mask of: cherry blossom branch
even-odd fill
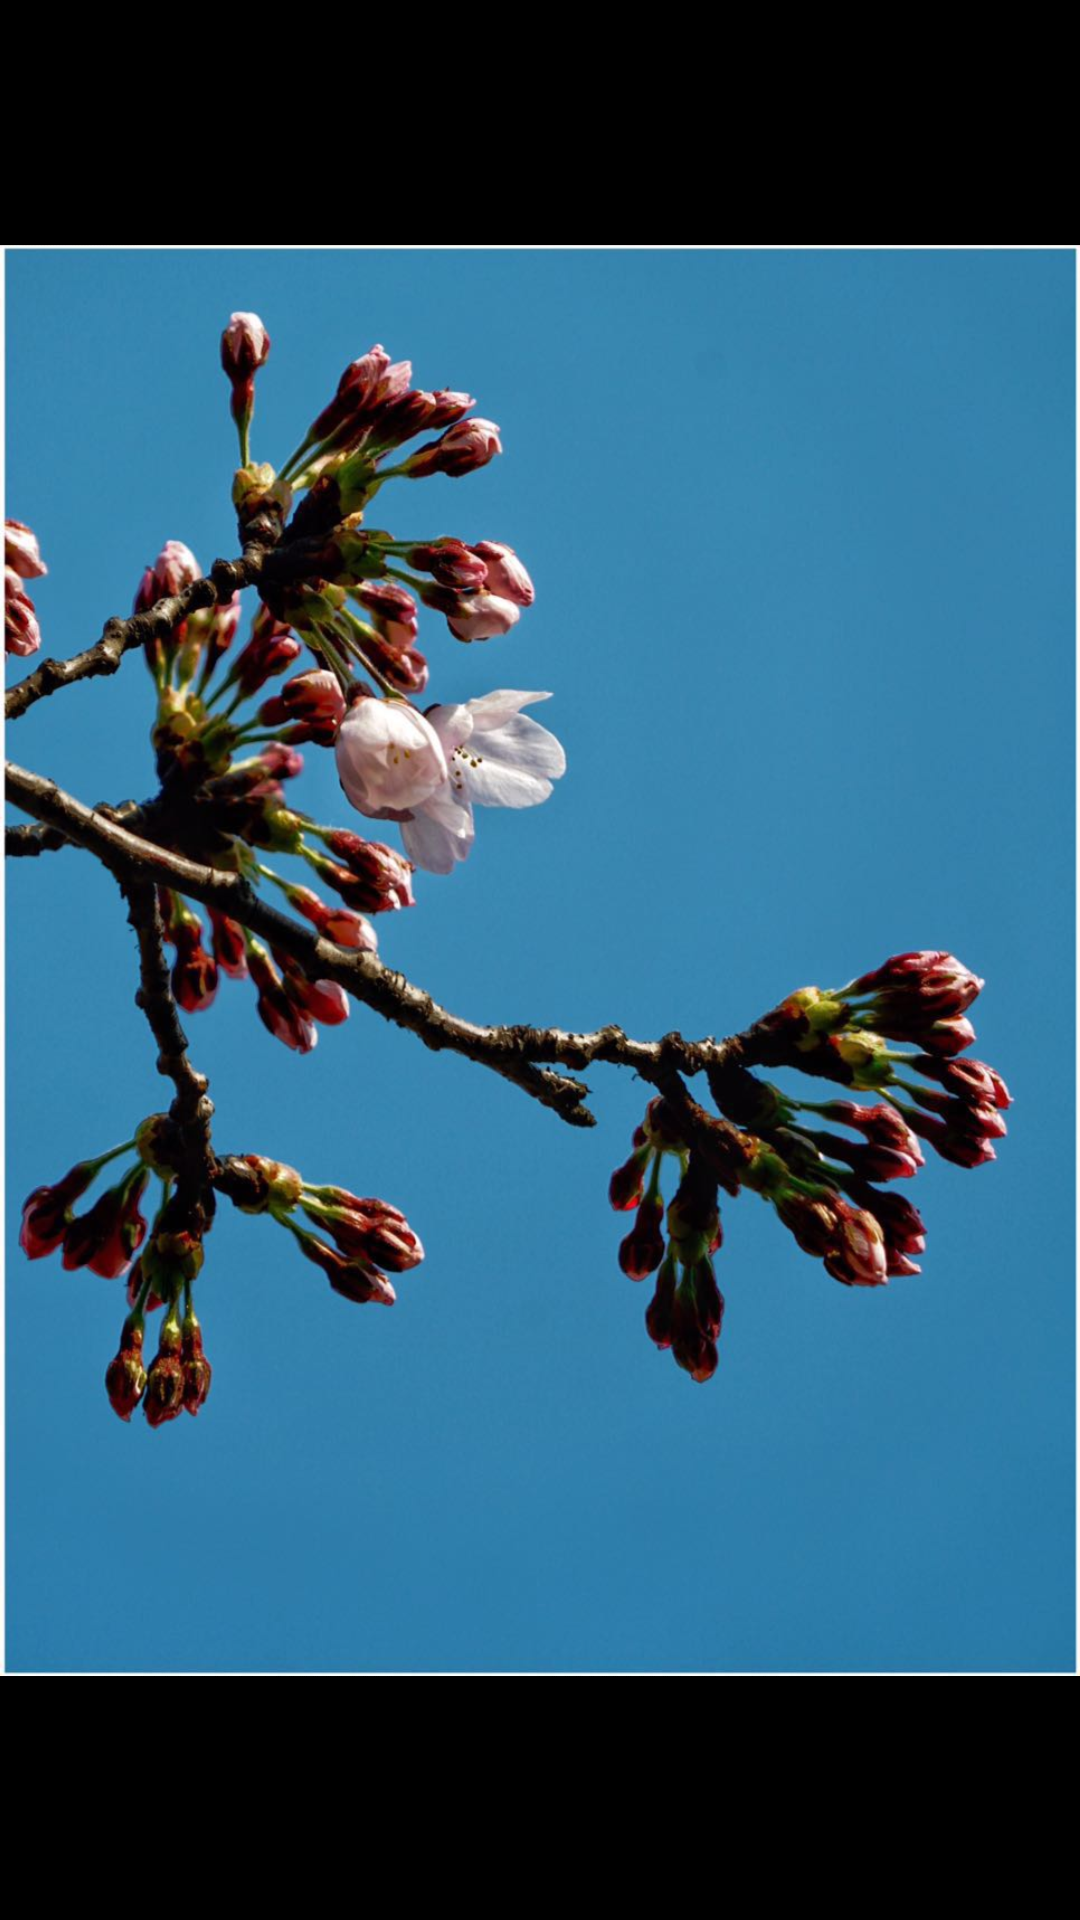
[[[7,763],[8,797],[16,806],[96,855],[126,886],[160,884],[173,887],[228,916],[298,960],[309,978],[335,980],[354,998],[422,1039],[431,1050],[452,1050],[499,1073],[573,1125],[592,1126],[596,1118],[584,1105],[589,1089],[572,1075],[550,1071],[552,1065],[581,1069],[596,1061],[630,1068],[678,1100],[681,1074],[725,1067],[744,1054],[742,1038],[687,1040],[675,1032],[651,1042],[636,1041],[614,1023],[586,1033],[522,1025],[488,1026],[461,1019],[369,952],[341,948],[264,902],[241,876],[218,871],[136,836],[107,811],[89,808],[47,779]]]
[[[254,584],[260,576],[267,556],[261,547],[251,547],[237,561],[216,561],[207,576],[197,580],[180,593],[161,599],[151,608],[125,619],[114,617],[108,620],[97,643],[65,659],[47,658],[28,676],[7,691],[5,698],[5,718],[15,720],[42,698],[78,681],[116,673],[124,654],[152,639],[165,639],[191,611],[227,602],[234,592]]]

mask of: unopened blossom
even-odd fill
[[[107,1368],[105,1376],[106,1391],[114,1412],[125,1422],[129,1422],[132,1414],[142,1397],[146,1386],[147,1374],[143,1361],[144,1330],[141,1314],[133,1314],[125,1321],[118,1352]]]
[[[339,727],[335,749],[339,780],[351,804],[368,817],[399,817],[450,785],[450,777],[442,742],[430,720],[404,701],[361,696],[349,709]]]
[[[471,551],[484,562],[487,574],[486,584],[489,591],[522,607],[532,606],[535,598],[535,590],[528,572],[512,548],[504,543],[482,541],[472,545]]]
[[[441,472],[453,477],[460,477],[485,465],[502,450],[498,425],[483,419],[474,418],[454,424],[437,440],[426,444],[404,462],[401,470],[408,478],[419,479]]]
[[[287,896],[291,904],[311,922],[323,936],[346,948],[374,953],[378,950],[378,938],[375,930],[363,915],[345,906],[336,906],[325,902],[311,890],[297,885],[289,886]]]
[[[234,312],[223,332],[221,342],[221,365],[234,384],[245,380],[264,365],[270,352],[270,338],[260,317],[254,313]]]
[[[41,558],[37,537],[28,526],[15,520],[5,520],[5,564],[24,580],[44,576],[48,570]]]
[[[166,542],[155,562],[145,569],[134,603],[134,613],[147,611],[163,598],[178,595],[202,576],[199,563],[184,542],[171,540]]]
[[[176,948],[176,958],[171,977],[172,989],[177,1002],[185,1012],[203,1011],[213,1002],[218,988],[218,966],[214,955],[203,946],[201,922],[196,915],[183,914],[174,923],[173,932]]]
[[[317,1044],[318,1032],[313,1020],[287,993],[281,976],[265,948],[259,942],[251,942],[248,949],[249,972],[257,991],[257,1012],[270,1033],[291,1049],[303,1053],[311,1052]]]
[[[448,626],[455,637],[464,642],[480,641],[507,633],[520,618],[520,606],[491,592],[481,591],[461,597],[459,610],[447,616]]]
[[[24,657],[38,650],[41,644],[41,633],[34,604],[24,590],[21,576],[9,565],[5,570],[5,654]]]
[[[138,1208],[149,1177],[147,1169],[142,1167],[100,1197],[88,1213],[71,1220],[64,1235],[62,1265],[69,1271],[85,1266],[106,1279],[120,1278],[128,1272],[135,1254],[145,1238],[148,1224]]]
[[[346,711],[346,703],[338,679],[329,669],[313,669],[289,679],[279,692],[259,709],[259,722],[270,727],[291,723],[294,737],[300,728],[304,729],[302,737],[320,745],[332,745]]]
[[[418,571],[430,573],[441,586],[457,589],[474,590],[488,585],[488,571],[485,561],[476,552],[457,539],[447,538],[406,549],[404,557],[407,566]]]
[[[520,712],[521,707],[552,697],[547,693],[500,690],[462,705],[432,707],[426,719],[445,753],[447,776],[430,795],[411,805],[411,817],[402,822],[402,837],[409,857],[418,868],[443,875],[452,871],[455,862],[466,859],[474,839],[473,805],[519,808],[535,806],[550,797],[553,780],[562,776],[566,765],[564,749],[554,735]]]
[[[208,910],[211,919],[213,956],[219,968],[232,978],[242,978],[247,976],[246,942],[242,926],[210,906]]]
[[[358,1257],[396,1273],[412,1270],[425,1258],[423,1246],[402,1212],[383,1200],[373,1197],[361,1198],[342,1188],[321,1187],[311,1190],[301,1204],[312,1220],[328,1233],[342,1252],[351,1257]]]
[[[74,1202],[82,1196],[95,1178],[99,1163],[91,1161],[77,1164],[55,1185],[36,1188],[24,1202],[19,1239],[20,1246],[31,1260],[45,1257],[59,1247],[71,1222]]]
[[[659,1268],[665,1253],[665,1240],[661,1229],[664,1216],[664,1204],[661,1197],[647,1195],[640,1201],[634,1226],[620,1244],[618,1251],[618,1261],[623,1272],[633,1280],[641,1280]]]
[[[181,1356],[182,1344],[182,1331],[175,1304],[160,1327],[158,1351],[149,1370],[142,1404],[149,1424],[154,1428],[179,1416],[184,1407],[185,1382]]]
[[[288,998],[302,1014],[324,1025],[339,1025],[349,1018],[350,1006],[348,995],[339,984],[328,980],[310,980],[297,960],[275,948],[274,958],[281,969],[284,990]]]
[[[194,1416],[198,1414],[209,1393],[212,1376],[212,1368],[204,1353],[201,1325],[190,1307],[183,1319],[180,1359],[183,1384],[182,1403],[185,1411]]]
[[[395,651],[405,651],[414,645],[418,635],[418,618],[416,601],[405,588],[391,582],[361,581],[352,588],[352,597],[371,615],[377,630],[387,645]]]
[[[364,883],[368,891],[369,902],[364,906],[367,912],[401,909],[415,905],[411,881],[412,869],[409,862],[392,848],[382,843],[370,841],[344,829],[335,829],[326,834],[326,844],[335,857],[348,868],[356,879]]]

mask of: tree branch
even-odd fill
[[[6,826],[5,831],[5,852],[8,857],[35,857],[46,851],[57,850],[68,844],[66,835],[58,829],[40,825],[30,826]]]
[[[674,1032],[650,1043],[633,1039],[614,1023],[587,1033],[520,1025],[485,1026],[457,1017],[372,954],[341,948],[264,902],[241,876],[218,871],[142,839],[99,810],[89,808],[45,778],[7,763],[8,797],[15,805],[94,854],[125,884],[167,884],[232,918],[297,960],[309,978],[335,980],[354,998],[420,1038],[431,1050],[452,1050],[502,1075],[575,1126],[593,1126],[596,1117],[584,1106],[589,1088],[568,1074],[553,1072],[541,1062],[580,1070],[595,1061],[632,1068],[645,1079],[663,1088],[673,1075],[726,1066],[743,1056],[742,1038],[686,1040]]]
[[[6,692],[4,717],[14,721],[39,700],[76,681],[115,673],[125,653],[155,637],[164,638],[192,611],[227,601],[233,593],[257,582],[267,557],[262,547],[250,547],[238,561],[215,561],[209,575],[193,583],[178,595],[166,597],[152,607],[125,620],[115,617],[107,621],[99,641],[64,660],[46,658],[33,672]]]

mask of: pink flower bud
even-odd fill
[[[468,642],[479,641],[507,633],[520,620],[520,607],[513,602],[486,591],[480,591],[461,599],[459,612],[447,616],[450,630],[458,640]]]
[[[334,1026],[342,1023],[348,1019],[350,1011],[349,997],[339,984],[326,980],[310,980],[300,965],[292,957],[274,949],[274,958],[282,969],[284,990],[288,998],[301,1013],[322,1024]]]
[[[221,338],[221,362],[224,370],[234,384],[245,381],[265,364],[270,351],[270,338],[260,318],[253,313],[237,312],[232,314]]]
[[[472,546],[472,552],[484,562],[487,570],[487,586],[489,591],[522,607],[531,606],[535,599],[535,589],[528,573],[513,549],[504,543],[482,541]]]
[[[262,748],[259,758],[266,775],[281,780],[298,777],[302,773],[304,764],[303,756],[293,748],[282,743],[270,743]]]
[[[994,1069],[974,1058],[938,1060],[924,1055],[914,1056],[911,1064],[921,1074],[932,1079],[957,1096],[1001,1109],[1007,1108],[1012,1102],[1004,1082]]]
[[[955,1016],[949,1019],[937,1020],[920,1034],[921,1043],[926,1050],[936,1055],[945,1056],[955,1055],[974,1042],[976,1038],[975,1028],[965,1016]]]
[[[139,1204],[148,1179],[148,1171],[141,1166],[138,1171],[101,1196],[88,1213],[74,1220],[68,1225],[64,1238],[63,1265],[68,1271],[84,1266],[108,1279],[120,1278],[128,1272],[134,1255],[146,1236],[147,1223],[139,1211]]]
[[[877,1218],[870,1213],[850,1206],[837,1195],[834,1206],[838,1222],[837,1231],[824,1258],[826,1269],[833,1277],[850,1286],[874,1286],[886,1284],[886,1257],[884,1232]]]
[[[388,647],[397,652],[404,652],[414,645],[418,634],[417,606],[413,596],[397,583],[362,581],[352,589],[353,597],[372,615],[376,628]]]
[[[408,810],[429,798],[449,780],[446,759],[438,736],[426,718],[404,701],[361,697],[350,707],[341,723],[335,746],[339,780],[351,804],[369,817],[386,817]]]
[[[202,576],[199,564],[192,552],[183,542],[170,540],[166,542],[155,562],[145,570],[134,604],[134,613],[148,611],[161,599],[178,595]]]
[[[404,651],[394,650],[382,638],[379,633],[365,635],[362,642],[365,655],[371,665],[392,688],[405,695],[419,694],[425,690],[429,677],[428,659],[417,648],[411,647]]]
[[[285,992],[281,976],[264,948],[255,942],[249,951],[249,972],[258,992],[257,1009],[260,1018],[271,1034],[291,1049],[304,1054],[316,1047],[318,1036],[316,1026]]]
[[[419,479],[440,471],[457,478],[485,465],[502,450],[498,426],[489,421],[475,418],[451,426],[440,438],[423,446],[404,463],[402,471],[410,478]]]
[[[644,1176],[649,1154],[648,1149],[644,1144],[613,1172],[609,1185],[609,1200],[613,1210],[628,1211],[637,1207],[642,1200]]]
[[[24,657],[38,650],[41,644],[41,632],[33,603],[23,589],[20,576],[11,567],[5,567],[5,654]]]
[[[42,560],[37,538],[28,526],[15,520],[5,520],[5,564],[21,577],[27,579],[43,576],[49,571]]]

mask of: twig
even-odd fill
[[[214,1167],[209,1127],[214,1108],[207,1094],[208,1080],[194,1068],[187,1054],[187,1041],[171,989],[169,969],[163,946],[163,928],[154,884],[137,879],[121,882],[129,908],[129,919],[138,939],[140,962],[140,985],[135,1001],[145,1014],[159,1048],[157,1070],[172,1081],[177,1092],[169,1113],[177,1128],[177,1197],[184,1211],[200,1215],[192,1224],[198,1229],[207,1224],[214,1210],[211,1189]]]
[[[309,978],[335,980],[354,998],[421,1038],[431,1050],[452,1050],[502,1075],[575,1126],[593,1126],[595,1117],[584,1105],[589,1088],[569,1074],[553,1072],[541,1062],[580,1070],[595,1061],[630,1067],[658,1087],[673,1074],[697,1072],[729,1063],[742,1055],[741,1038],[688,1040],[674,1032],[652,1042],[635,1041],[614,1024],[586,1033],[521,1025],[486,1026],[465,1020],[437,1004],[430,995],[368,953],[341,948],[264,902],[242,877],[202,865],[138,837],[98,810],[90,809],[45,778],[7,764],[8,799],[94,854],[124,883],[166,884],[234,919],[298,961]]]

